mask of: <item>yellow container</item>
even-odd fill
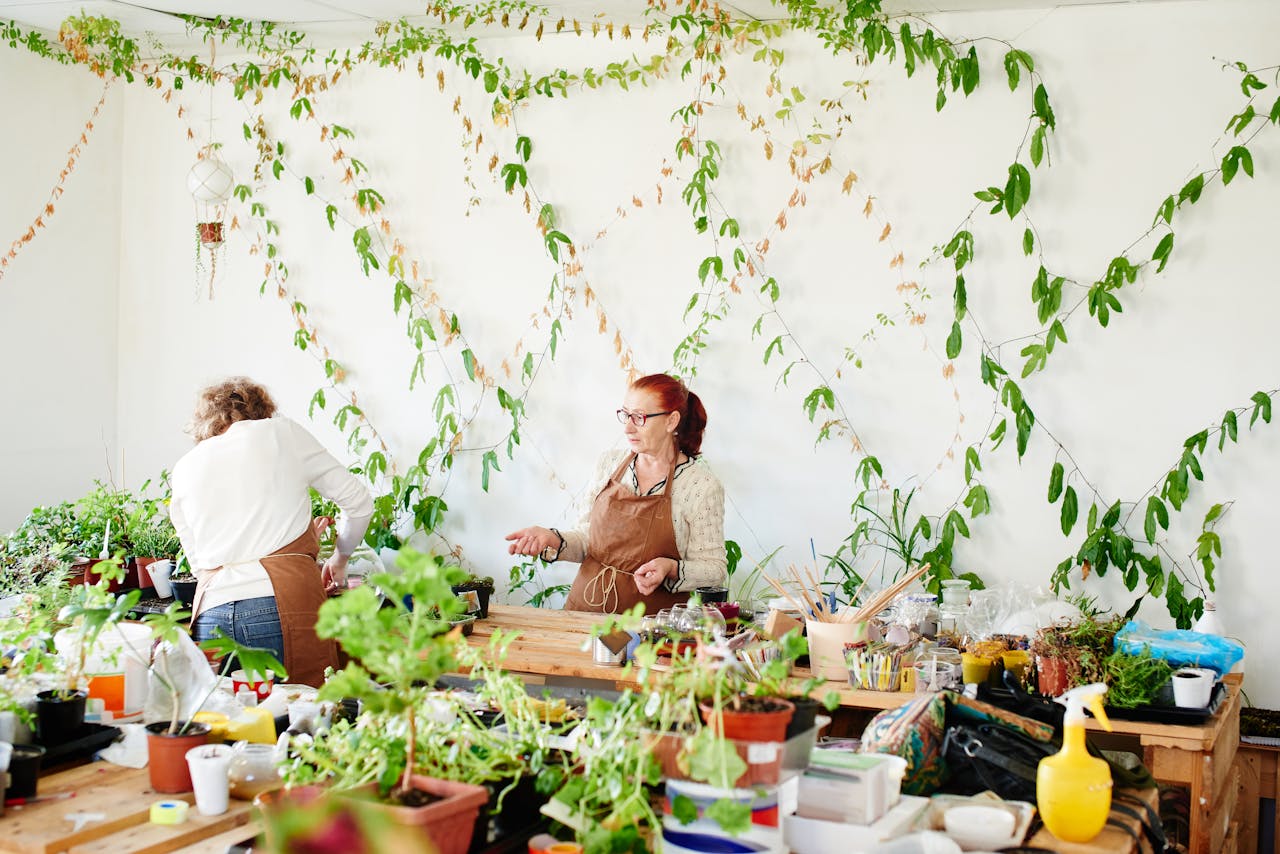
[[[973,653],[962,653],[962,674],[963,682],[967,684],[974,683],[983,683],[987,681],[992,663],[991,660]]]
[[[1001,657],[1005,670],[1012,672],[1019,682],[1025,683],[1027,671],[1031,661],[1030,653],[1025,650],[1013,650],[1002,653]]]

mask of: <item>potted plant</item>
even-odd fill
[[[175,600],[184,607],[189,608],[193,605],[198,582],[192,571],[184,553],[179,551],[175,566],[169,580]]]
[[[814,724],[819,706],[832,710],[839,706],[839,694],[830,690],[821,701],[810,695],[826,681],[812,676],[799,680],[790,675],[797,659],[808,653],[808,643],[797,627],[775,641],[764,644],[762,648],[743,656],[753,683],[751,694],[782,698],[792,703],[795,711],[784,733],[787,739],[811,729]]]
[[[207,742],[210,726],[192,720],[217,688],[217,679],[183,715],[185,696],[171,667],[169,651],[178,648],[180,634],[185,633],[190,614],[182,609],[180,603],[173,602],[162,613],[145,615],[144,622],[150,628],[154,639],[169,646],[148,657],[150,673],[170,697],[169,719],[151,723],[146,726],[148,746],[150,782],[155,792],[176,793],[191,791],[191,777],[185,757],[187,750]],[[213,638],[201,642],[198,647],[223,661],[219,677],[225,676],[237,664],[248,673],[264,673],[269,670],[283,678],[287,676],[284,667],[270,651],[245,646],[218,631]]]
[[[461,631],[448,628],[448,621],[459,614],[462,606],[450,587],[462,578],[462,571],[433,556],[406,549],[400,555],[401,574],[377,573],[367,583],[323,604],[315,627],[320,638],[335,638],[352,661],[330,677],[319,693],[320,700],[358,699],[364,711],[354,726],[362,749],[370,755],[361,774],[333,773],[326,775],[330,785],[345,787],[370,776],[397,824],[419,828],[440,852],[465,851],[480,807],[489,799],[483,787],[418,775],[418,746],[424,726],[429,728],[432,686],[442,674],[456,670]],[[325,738],[333,744],[350,733],[340,731]]]
[[[57,653],[33,654],[28,659],[29,665],[46,668],[55,674],[55,687],[37,694],[37,729],[39,741],[46,745],[60,743],[75,737],[83,726],[87,693],[87,666],[92,648],[104,630],[124,620],[141,596],[136,590],[122,596],[111,594],[111,588],[124,575],[119,557],[98,562],[100,581],[73,589],[71,602],[58,613],[57,620],[67,625],[54,637],[62,648]],[[53,627],[46,617],[31,626],[34,631],[43,631]]]
[[[160,514],[156,514],[139,518],[131,518],[128,535],[134,551],[138,588],[150,588],[154,586],[149,576],[149,566],[158,560],[171,559],[177,554],[181,547],[176,531],[168,518]]]
[[[495,589],[493,577],[468,574],[463,580],[451,586],[453,593],[460,596],[468,602],[467,613],[476,613],[480,619],[487,619],[490,599]]]

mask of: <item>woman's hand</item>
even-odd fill
[[[322,539],[327,529],[335,524],[334,518],[330,516],[321,516],[312,518],[312,528],[318,540]]]
[[[559,537],[548,528],[537,526],[531,526],[506,535],[505,539],[511,543],[508,549],[509,554],[519,554],[529,556],[538,556],[548,549],[554,551],[559,548],[561,541]]]
[[[675,577],[678,571],[678,562],[672,558],[660,557],[648,561],[635,571],[634,578],[638,590],[643,596],[651,595],[668,577]]]
[[[321,571],[321,580],[327,594],[333,594],[346,588],[346,569],[348,562],[348,558],[335,552],[325,563]]]

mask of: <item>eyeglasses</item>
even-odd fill
[[[669,414],[674,410],[650,413],[632,413],[625,409],[621,408],[616,411],[618,421],[623,424],[626,424],[628,420],[637,427],[642,427],[646,423],[647,419],[664,415]]]

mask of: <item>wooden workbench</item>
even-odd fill
[[[1240,685],[1236,682],[1228,684],[1228,694],[1213,717],[1202,726],[1177,726],[1136,721],[1112,721],[1114,733],[1138,750],[1147,766],[1159,782],[1187,787],[1190,793],[1190,851],[1194,854],[1218,854],[1235,850],[1237,833],[1234,811],[1238,790],[1235,760],[1239,737]],[[514,606],[491,605],[488,619],[477,621],[470,642],[474,645],[486,645],[495,630],[520,633],[510,645],[504,666],[509,670],[525,674],[598,680],[620,690],[637,685],[637,674],[631,670],[593,664],[587,643],[600,615]],[[844,683],[829,681],[815,689],[812,696],[821,697],[833,689],[839,695],[841,707],[851,710],[879,710],[895,708],[915,698],[913,694],[856,690]],[[803,679],[809,675],[806,669],[797,667],[795,675]],[[1088,723],[1090,730],[1102,730],[1091,718]]]
[[[160,795],[151,790],[147,769],[130,769],[99,761],[39,778],[39,797],[74,792],[74,797],[8,808],[0,822],[0,851],[48,854],[67,851],[76,854],[119,854],[124,851],[145,854],[182,851],[205,840],[223,836],[251,821],[251,803],[232,799],[227,812],[219,816],[201,816],[194,807],[194,795]],[[169,826],[150,824],[149,813],[152,803],[168,799],[184,800],[193,805],[184,824]],[[99,814],[76,829],[72,816],[79,813]],[[225,851],[225,843],[217,850]]]

